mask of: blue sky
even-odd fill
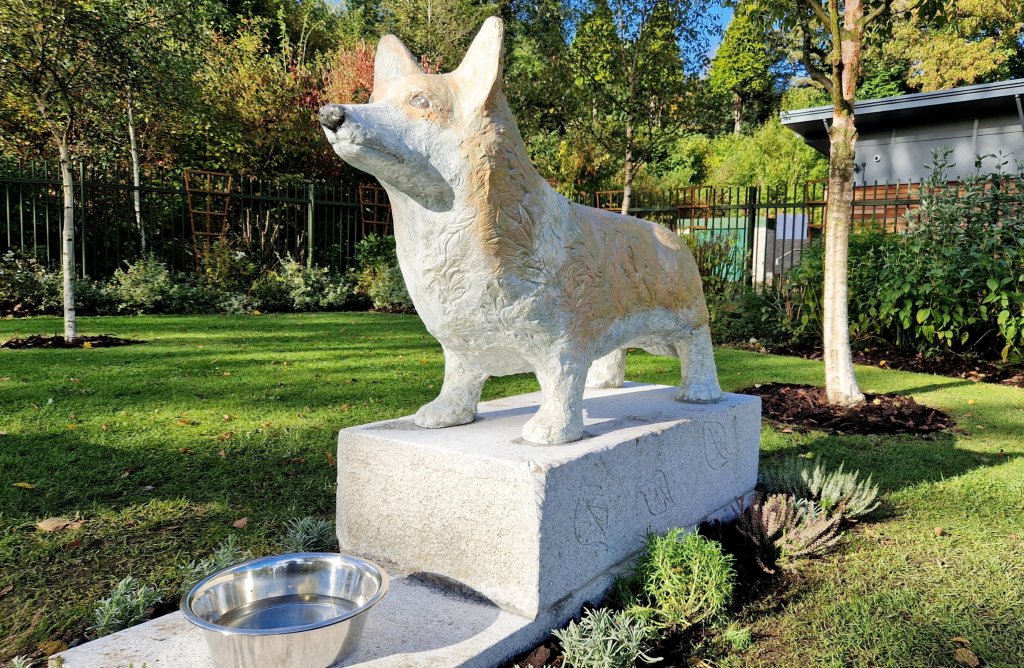
[[[715,17],[723,33],[731,18],[733,11],[731,7],[713,6],[711,12]],[[709,56],[713,54],[721,40],[721,35],[713,39],[710,49]]]

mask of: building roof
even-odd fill
[[[926,125],[930,123],[998,115],[1019,115],[1024,126],[1024,78],[999,82],[967,86],[938,91],[859,101],[855,105],[856,125],[860,132],[910,125]],[[830,105],[781,113],[782,124],[801,135],[808,144],[825,154],[829,152],[827,129],[833,115],[833,107]]]

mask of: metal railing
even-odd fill
[[[242,178],[235,185],[228,214],[230,235],[241,247],[269,257],[290,255],[301,262],[312,261],[341,271],[351,266],[355,245],[360,237],[360,210],[357,182],[336,183]],[[75,201],[76,268],[79,276],[106,277],[144,254],[133,205],[134,187],[128,173],[77,163],[72,170]],[[0,161],[0,252],[14,248],[48,263],[59,263],[63,206],[60,174],[56,163]],[[186,192],[180,172],[148,174],[139,189],[146,244],[145,253],[155,255],[176,270],[189,271],[196,265]]]
[[[826,217],[826,182],[810,181],[793,187],[696,186],[665,191],[632,193],[630,214],[663,224],[678,233],[726,245],[728,259],[715,271],[722,279],[769,285],[798,263],[803,250],[820,238]],[[369,231],[388,232],[391,221],[386,193],[375,182],[361,186],[354,180],[338,183],[244,178],[235,181],[227,214],[231,240],[266,260],[288,254],[297,260],[343,270],[351,266],[357,241]],[[77,163],[74,170],[76,243],[76,259],[80,276],[105,277],[143,254],[132,202],[134,189],[128,174]],[[61,183],[56,164],[0,162],[0,252],[16,248],[53,264],[60,259]],[[186,191],[180,173],[151,173],[139,189],[148,252],[180,271],[196,266]],[[876,183],[855,188],[853,207],[854,226],[901,233],[906,227],[906,213],[920,205],[921,183]],[[611,190],[578,197],[576,201],[609,210],[621,210],[622,190]]]

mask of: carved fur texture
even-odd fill
[[[503,25],[498,17],[486,20],[460,66],[449,74],[425,75],[407,48],[395,36],[385,36],[377,48],[374,89],[368,105],[329,105],[320,111],[321,124],[335,151],[350,164],[377,177],[391,198],[400,267],[413,301],[428,330],[442,344],[447,366],[440,396],[417,411],[416,424],[430,429],[472,422],[483,384],[488,377],[534,371],[545,396],[538,412],[524,427],[523,438],[537,444],[566,443],[583,437],[582,397],[585,386],[616,387],[624,382],[624,348],[635,347],[681,359],[680,400],[706,402],[720,397],[701,282],[693,256],[675,234],[654,223],[574,204],[553,190],[533,167],[501,89]]]

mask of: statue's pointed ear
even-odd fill
[[[376,51],[374,70],[374,87],[378,88],[382,84],[413,74],[423,72],[409,50],[398,37],[388,34],[381,38]]]
[[[477,34],[458,68],[450,75],[459,81],[459,100],[462,107],[468,110],[475,110],[484,107],[493,94],[500,89],[503,66],[503,48],[504,26],[501,18],[493,16],[486,20]]]

